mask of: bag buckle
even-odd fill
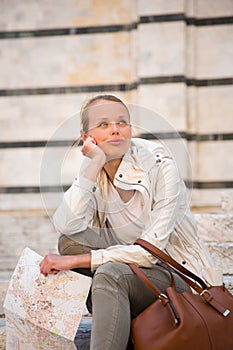
[[[166,300],[167,302],[168,298],[167,295],[163,293],[160,293],[160,295],[158,297],[160,301],[162,301]]]
[[[230,310],[224,307],[215,300],[209,291],[205,289],[200,294],[205,300],[207,302],[218,311],[225,317],[229,316]],[[209,296],[205,296],[205,293],[209,294],[207,295]]]

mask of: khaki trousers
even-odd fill
[[[92,300],[92,315],[91,350],[126,350],[130,334],[131,319],[136,316],[157,299],[154,293],[135,275],[127,264],[115,262],[109,262],[97,268],[93,275],[89,269],[77,269],[76,271],[93,277],[91,292]],[[84,254],[96,249],[108,247],[107,242],[92,230],[88,228],[87,230],[70,236],[61,235],[58,244],[58,248],[61,255],[71,255]],[[143,268],[142,270],[147,276],[161,292],[165,293],[167,287],[170,286],[170,273],[160,265],[156,265],[151,268]],[[190,291],[189,286],[178,276],[174,273],[175,284],[177,292]]]

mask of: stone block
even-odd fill
[[[23,3],[18,0],[11,0],[11,6],[4,2],[1,3],[1,10],[2,18],[0,28],[1,31],[21,30],[38,30],[42,29],[67,28],[91,26],[121,24],[130,23],[136,20],[137,16],[136,7],[136,0],[120,0],[112,6],[112,5],[108,0],[94,1],[84,1],[80,2],[76,0],[65,0],[65,4],[63,0],[57,0],[55,7],[53,0],[42,0],[39,2],[35,0],[31,0]]]
[[[49,211],[53,211],[57,206],[60,201],[61,197],[61,193],[45,192],[41,194],[39,193],[0,193],[0,211],[4,211],[8,212],[22,210],[22,211],[35,212],[45,209]],[[45,204],[46,201],[46,206]]]
[[[0,108],[1,112],[0,116],[1,128],[0,132],[1,142],[26,141],[48,141],[62,124],[66,123],[68,118],[74,118],[77,114],[76,134],[75,131],[75,122],[73,126],[66,135],[66,128],[61,136],[63,140],[68,139],[72,139],[75,135],[79,135],[79,113],[82,102],[87,99],[88,94],[81,93],[79,94],[44,95],[30,96],[21,96],[1,97],[0,102]]]
[[[82,155],[79,149],[75,147],[68,146],[64,147],[32,148],[14,148],[6,150],[4,149],[0,149],[0,159],[2,166],[2,170],[0,174],[0,180],[1,186],[36,186],[55,185],[62,186],[62,184],[72,183],[75,177],[77,176],[82,159]],[[27,167],[21,166],[27,163]]]
[[[194,107],[198,113],[192,120],[189,116],[190,124],[190,130],[199,134],[207,134],[230,133],[233,131],[232,114],[232,100],[233,88],[230,84],[225,86],[216,86],[200,87],[197,89],[195,89],[195,95],[193,95],[194,101],[195,106]]]
[[[40,172],[40,167],[41,159],[43,155],[43,148],[17,148],[13,149],[0,149],[0,159],[2,166],[0,176],[0,180],[1,186],[15,186],[38,185],[40,182],[39,176]],[[28,165],[26,166],[22,165]]]
[[[233,165],[233,159],[231,156],[233,141],[217,141],[219,142],[212,141],[207,142],[199,142],[198,145],[198,165],[197,165],[199,169],[198,174],[198,180],[205,181],[232,181]]]
[[[162,15],[167,14],[182,13],[184,10],[184,1],[182,0],[165,0],[167,1],[159,0],[139,0],[138,3],[138,11],[140,15],[140,16],[153,15]]]
[[[227,243],[225,242],[221,243],[217,243],[213,242],[215,243],[207,243],[207,246],[214,261],[217,267],[221,269],[225,275],[233,275],[233,242]]]
[[[230,0],[220,0],[222,1],[214,0],[206,0],[204,1],[200,0],[196,0],[195,2],[194,0],[195,6],[195,14],[198,18],[219,17],[232,16],[233,12],[233,8],[232,1]]]
[[[185,131],[187,127],[186,122],[186,88],[185,84],[181,83],[172,84],[166,83],[168,84],[157,84],[139,85],[138,90],[138,102],[139,108],[141,107],[140,119],[138,123],[146,130],[154,132],[158,132]],[[145,115],[147,110],[149,110],[150,117],[146,119]]]
[[[45,214],[25,213],[21,212],[15,213],[0,213],[0,233],[1,247],[0,249],[1,271],[14,269],[16,261],[26,246],[38,252],[38,254],[44,255],[49,251],[56,252],[56,249],[58,236],[51,222],[50,217]]]
[[[197,39],[196,38],[197,34],[197,30],[196,26],[186,26],[186,48],[185,52],[186,56],[186,76],[189,78],[193,78],[195,77],[196,65],[196,54],[197,56],[196,49],[196,43]],[[192,17],[191,14],[190,17]]]
[[[222,210],[227,213],[233,213],[233,191],[231,190],[227,191],[229,192],[224,191],[222,194],[221,199],[222,206]]]
[[[185,56],[185,22],[165,22],[163,23],[153,23],[140,25],[138,30],[140,50],[138,54],[138,73],[139,77],[150,77],[184,75],[186,63]]]
[[[1,63],[0,72],[1,78],[0,89],[5,89],[51,87],[79,86],[88,85],[129,83],[136,80],[136,62],[135,57],[136,37],[134,31],[128,32],[122,32],[71,36],[37,37],[14,39],[6,39],[1,41],[0,45]]]
[[[192,200],[191,201],[191,205],[194,210],[201,210],[205,212],[217,212],[221,213],[223,212],[222,207],[222,202],[221,198],[223,193],[230,193],[233,191],[230,189],[219,188],[217,189],[198,189],[196,188],[192,190],[191,196]]]
[[[226,242],[233,242],[233,234],[232,236],[233,228],[233,214],[222,214],[198,213],[200,214],[195,214],[195,218],[197,223],[198,228],[198,232],[200,236],[204,241],[209,242],[217,242],[221,243]]]
[[[0,350],[6,350],[6,331],[5,320],[4,318],[0,318]]]
[[[233,31],[233,25],[224,25],[218,26],[214,26],[200,26],[196,28],[196,48],[195,46],[196,54],[196,74],[194,78],[201,79],[226,78],[232,77],[233,73],[233,67],[232,63],[233,51],[232,41]]]
[[[193,181],[224,181],[232,181],[233,165],[233,158],[230,156],[233,144],[231,140],[217,141],[213,141],[190,141],[188,144],[188,148],[191,161],[193,168]]]
[[[227,289],[233,294],[233,277],[231,276],[225,276],[224,278],[224,282]]]
[[[9,281],[3,280],[0,279],[0,318],[1,316],[2,317],[4,313],[3,306],[3,302],[5,298],[9,284]],[[1,321],[1,318],[0,319]]]

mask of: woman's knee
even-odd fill
[[[58,250],[61,256],[62,255],[76,255],[83,254],[84,252],[83,247],[78,241],[71,238],[67,236],[62,234],[59,238],[58,241]]]
[[[107,288],[108,289],[110,287],[116,289],[117,291],[119,287],[119,285],[122,289],[126,283],[126,278],[125,278],[127,274],[131,273],[131,270],[127,264],[125,264],[114,262],[110,262],[102,265],[98,267],[93,278],[92,289],[93,290],[100,288],[98,289],[103,289]]]

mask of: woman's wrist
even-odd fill
[[[87,254],[78,255],[74,255],[70,256],[71,260],[70,262],[71,266],[70,269],[77,268],[90,268],[91,266],[91,253],[87,253]]]
[[[96,182],[97,178],[99,173],[103,167],[106,161],[105,155],[101,155],[101,154],[94,157],[91,159],[91,163],[89,165],[85,170],[85,177],[90,180],[94,182]]]

